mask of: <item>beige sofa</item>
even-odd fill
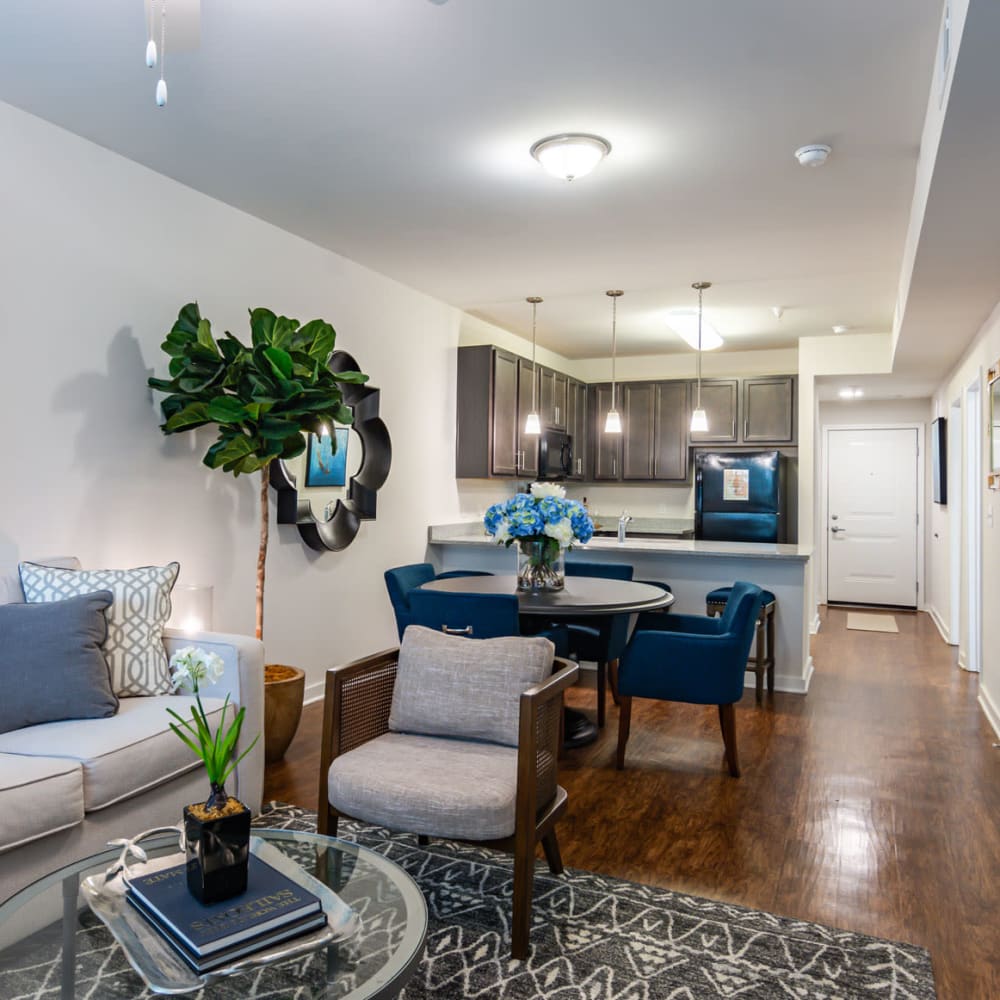
[[[60,721],[0,734],[0,901],[54,868],[100,850],[108,840],[179,821],[184,804],[206,799],[209,789],[202,765],[169,729],[168,705],[186,716],[193,699],[185,695],[122,698],[119,712],[112,718]],[[249,637],[211,633],[190,634],[168,629],[163,638],[168,654],[183,645],[195,645],[219,654],[226,667],[219,684],[203,690],[203,705],[217,723],[228,692],[232,704],[247,708],[241,739],[245,747],[258,732],[262,736],[226,785],[256,813],[261,804],[264,764],[263,731],[263,644]],[[24,599],[16,577],[0,578],[0,603]],[[79,568],[75,560],[60,560],[61,565]]]

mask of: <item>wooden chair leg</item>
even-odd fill
[[[561,874],[563,871],[563,864],[555,830],[553,829],[542,838],[542,844],[545,855],[550,871],[554,874]]]
[[[530,920],[533,889],[534,844],[529,851],[518,846],[516,850],[514,863],[512,916],[511,933],[512,937],[511,954],[513,959],[527,959],[529,952]]]
[[[418,835],[418,845],[423,846],[428,846],[430,842],[429,836],[425,835]]]
[[[597,723],[599,728],[603,728],[606,720],[606,696],[608,665],[607,661],[599,661],[597,664]]]
[[[775,658],[775,616],[773,606],[767,617],[766,631],[767,639],[767,684],[769,693],[773,694],[774,690]]]
[[[618,734],[616,766],[618,770],[624,769],[626,747],[630,732],[630,727],[632,700],[631,696],[620,695],[620,708]]]
[[[763,701],[763,687],[766,655],[765,640],[765,631],[763,622],[758,618],[755,633],[755,692],[757,705]]]
[[[337,834],[339,815],[332,809],[328,808],[325,810],[320,810],[317,817],[317,831],[321,834],[335,837]]]
[[[740,777],[740,771],[736,739],[735,716],[735,709],[732,703],[718,706],[720,722],[725,748],[726,757],[731,775],[736,778]]]
[[[613,701],[616,706],[620,704],[620,698],[618,690],[618,673],[619,661],[616,659],[609,662],[609,672],[608,677]]]

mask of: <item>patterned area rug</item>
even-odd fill
[[[920,948],[581,871],[552,876],[541,861],[536,868],[530,958],[523,963],[509,959],[509,920],[512,883],[512,858],[491,850],[440,840],[420,848],[416,838],[361,824],[342,821],[339,835],[383,854],[407,871],[421,888],[428,903],[429,923],[425,959],[403,994],[406,1000],[473,998],[480,1000],[685,1000],[728,998],[743,1000],[852,1000],[863,997],[890,1000],[928,1000],[936,997],[929,953]],[[272,827],[315,830],[315,813],[273,802],[258,823]]]
[[[929,953],[919,948],[580,871],[553,877],[541,862],[536,869],[530,959],[522,962],[509,959],[509,923],[512,883],[511,858],[493,851],[445,841],[419,847],[416,838],[357,823],[342,822],[339,835],[376,851],[404,868],[422,889],[429,909],[425,957],[402,995],[407,1000],[740,1000],[854,1000],[931,1000],[936,997]],[[327,988],[324,959],[314,954],[289,963],[226,980],[197,995],[204,1000],[329,1000],[353,994],[353,987],[367,978],[362,963],[355,964],[346,953],[335,986]],[[150,997],[106,929],[86,910],[80,918],[76,996],[102,1000],[133,1000]],[[60,938],[58,924],[33,937],[30,948],[0,952],[0,997],[4,1000],[52,1000],[60,996]],[[376,963],[401,940],[404,926],[382,907],[382,918],[364,922],[362,933]],[[257,822],[257,826],[315,831],[315,813],[273,802]],[[350,900],[365,913],[364,900]]]

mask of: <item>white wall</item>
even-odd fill
[[[77,553],[87,566],[129,566],[180,560],[182,582],[213,583],[216,629],[253,632],[258,480],[206,469],[199,461],[212,435],[163,437],[145,380],[153,368],[164,368],[159,345],[182,304],[196,298],[219,334],[226,328],[247,339],[247,307],[263,305],[305,321],[319,315],[335,324],[339,347],[352,352],[382,392],[382,413],[393,440],[393,470],[379,497],[378,520],[363,524],[357,540],[344,552],[318,554],[306,548],[292,525],[271,530],[265,632],[268,660],[302,665],[315,683],[325,667],[386,647],[396,639],[382,577],[385,567],[424,559],[427,524],[455,520],[463,508],[454,476],[455,360],[460,312],[13,108],[0,103],[0,201],[4,223],[0,252],[0,332],[4,377],[0,405],[6,485],[0,496],[0,571],[10,571],[19,559],[57,553]]]
[[[1000,617],[995,613],[1000,604],[1000,533],[996,526],[996,516],[1000,511],[1000,493],[987,489],[985,473],[991,469],[989,450],[989,395],[985,373],[1000,360],[1000,304],[995,309],[958,365],[940,385],[932,400],[933,414],[951,417],[950,403],[961,397],[963,402],[962,419],[963,430],[965,423],[965,388],[977,378],[982,388],[980,418],[982,430],[982,538],[982,671],[979,688],[979,701],[1000,737]],[[948,621],[951,611],[949,599],[951,577],[949,554],[950,539],[956,531],[965,549],[965,528],[961,504],[950,502],[946,508],[934,507],[931,530],[940,536],[930,548],[928,576],[933,580],[932,597],[944,621]],[[960,571],[960,604],[966,608],[968,599],[964,554]],[[959,650],[961,660],[968,642],[967,617],[963,612]],[[963,479],[968,457],[963,433]]]

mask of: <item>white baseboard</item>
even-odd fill
[[[978,698],[978,702],[998,739],[1000,739],[1000,710],[984,685],[980,681]]]
[[[810,624],[810,635],[816,635],[820,631],[821,625],[821,619],[818,610]]]
[[[949,631],[945,626],[936,608],[932,605],[928,605],[925,610],[931,618],[943,639],[947,644],[952,645],[950,638]]]
[[[323,700],[325,693],[325,680],[306,685],[304,693],[304,705],[308,705]]]

